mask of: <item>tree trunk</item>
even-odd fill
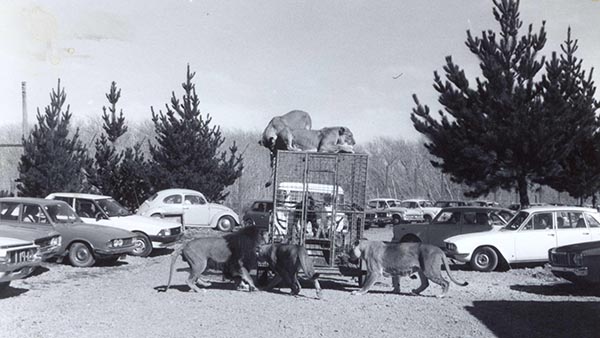
[[[528,192],[528,184],[526,176],[522,176],[517,178],[518,189],[520,204],[521,204],[521,208],[525,208],[529,206],[530,202],[529,203]]]

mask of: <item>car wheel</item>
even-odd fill
[[[133,256],[146,257],[151,254],[152,248],[153,250],[152,244],[148,237],[145,234],[137,232],[135,233],[137,237],[134,238],[134,245],[135,247],[132,253]]]
[[[162,214],[158,213],[155,213],[151,215],[151,217],[156,218],[163,218]]]
[[[498,264],[498,256],[495,250],[490,247],[481,247],[476,250],[473,255],[471,259],[470,264],[473,269],[477,271],[488,272],[495,270]]]
[[[222,216],[217,222],[217,229],[224,232],[228,232],[232,231],[234,227],[236,222],[235,221],[231,216]]]
[[[392,223],[393,225],[397,225],[402,223],[402,218],[400,216],[394,215],[392,219]]]
[[[424,215],[424,222],[427,223],[431,223],[432,219],[433,218],[429,215]]]
[[[254,220],[250,218],[247,218],[243,220],[244,227],[245,226],[254,226],[255,224]]]
[[[6,281],[8,282],[0,282],[0,292],[1,292],[5,289],[10,285],[10,281]]]
[[[90,267],[95,263],[95,259],[91,250],[86,244],[80,242],[72,243],[69,249],[69,259],[72,266],[79,267]]]

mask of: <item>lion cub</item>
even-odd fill
[[[258,260],[269,264],[270,269],[274,272],[275,276],[264,290],[269,290],[278,285],[282,280],[291,285],[292,295],[298,295],[301,289],[297,276],[300,268],[304,271],[306,278],[313,282],[316,292],[316,296],[320,299],[322,294],[320,285],[318,280],[319,274],[315,272],[312,261],[304,247],[299,245],[289,244],[266,244],[259,247]]]
[[[364,260],[367,268],[367,276],[363,287],[359,290],[351,292],[352,294],[359,295],[365,294],[381,276],[387,277],[392,276],[393,292],[400,293],[399,280],[401,276],[408,276],[417,272],[422,283],[418,288],[411,291],[415,294],[419,294],[429,286],[429,280],[443,287],[442,294],[437,297],[445,297],[449,287],[449,282],[442,277],[441,268],[442,263],[451,281],[460,286],[467,286],[468,282],[460,283],[452,277],[444,252],[437,246],[419,243],[388,243],[377,241],[362,240],[355,244],[350,254],[351,258]]]

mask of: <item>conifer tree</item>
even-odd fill
[[[91,164],[86,148],[79,139],[79,132],[78,128],[70,137],[69,126],[71,115],[68,104],[65,110],[62,110],[66,100],[65,90],[61,87],[59,78],[56,90],[53,89],[50,95],[51,102],[44,110],[44,114],[37,110],[37,123],[28,137],[23,139],[24,152],[20,159],[18,167],[19,171],[19,181],[18,188],[21,196],[36,197],[44,197],[50,193],[63,191],[74,192],[80,191],[84,188],[85,175]]]
[[[564,126],[555,122],[564,119],[562,111],[545,109],[535,77],[544,66],[544,58],[537,56],[546,43],[545,22],[536,34],[531,24],[522,36],[521,33],[522,22],[519,16],[519,0],[494,0],[493,14],[500,27],[499,34],[491,30],[481,32],[481,37],[475,37],[467,30],[466,46],[479,59],[482,78],[477,78],[472,88],[463,70],[455,64],[450,56],[446,58],[445,81],[435,71],[434,76],[434,88],[439,94],[439,101],[445,109],[439,112],[440,120],[434,119],[427,105],[422,105],[414,94],[416,105],[411,116],[415,128],[427,138],[426,148],[437,158],[432,164],[451,176],[452,180],[470,186],[466,196],[479,196],[499,188],[517,190],[523,207],[529,205],[528,188],[532,182],[543,182],[547,177],[556,175],[568,149],[572,148],[572,141],[565,136]]]
[[[155,113],[152,107],[152,116],[156,133],[156,144],[150,144],[150,152],[153,162],[152,169],[153,187],[157,190],[168,188],[186,188],[200,191],[208,198],[212,200],[223,200],[227,195],[224,191],[225,187],[234,183],[237,178],[241,176],[243,166],[241,155],[236,154],[238,150],[235,141],[228,151],[224,151],[219,154],[219,149],[225,141],[218,126],[211,126],[212,118],[208,114],[203,118],[199,108],[199,99],[196,93],[195,85],[191,82],[195,74],[191,72],[188,64],[186,81],[182,85],[184,92],[181,102],[172,92],[171,105],[166,104],[166,112]]]
[[[540,86],[544,103],[544,109],[557,111],[551,115],[560,115],[561,119],[555,122],[565,129],[565,133],[557,136],[562,143],[571,145],[570,149],[565,149],[567,155],[560,163],[560,171],[555,175],[549,177],[545,180],[548,185],[559,191],[565,191],[573,197],[583,199],[594,195],[596,191],[600,190],[600,137],[598,133],[599,123],[595,113],[599,106],[594,97],[596,88],[592,79],[593,67],[587,75],[582,66],[583,61],[574,55],[578,48],[578,41],[571,38],[571,31],[570,26],[567,33],[567,38],[561,46],[562,53],[559,58],[555,51],[550,59],[546,64],[546,73],[542,78]]]

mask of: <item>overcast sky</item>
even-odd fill
[[[52,0],[0,2],[0,65],[0,124],[21,122],[21,81],[27,81],[29,121],[33,123],[37,107],[43,109],[49,102],[49,93],[59,78],[66,89],[72,113],[77,118],[100,116],[111,81],[116,81],[123,93],[119,104],[128,120],[150,120],[152,107],[163,110],[173,91],[180,97],[187,64],[196,72],[195,81],[203,113],[212,114],[213,122],[225,127],[261,131],[271,118],[297,108],[312,114],[314,127],[345,125],[353,131],[358,142],[369,140],[379,135],[414,139],[418,137],[410,121],[410,113],[414,105],[411,96],[415,92],[424,103],[436,106],[436,96],[432,86],[433,70],[441,70],[446,55],[452,55],[456,63],[466,68],[469,80],[478,75],[477,61],[464,46],[467,28],[478,36],[483,29],[498,28],[492,17],[492,1],[473,0],[313,1],[182,1],[80,1]],[[533,23],[536,31],[545,19],[549,40],[543,53],[559,49],[569,25],[580,42],[579,56],[584,59],[584,68],[600,65],[600,0],[521,0],[521,17],[526,24]]]

